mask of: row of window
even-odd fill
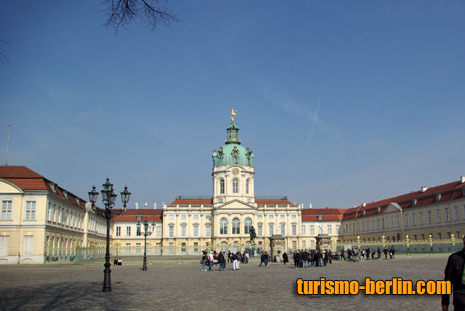
[[[400,215],[392,215],[380,219],[376,219],[376,230],[383,230],[391,228],[400,228],[401,224],[400,219]],[[355,227],[355,223],[346,224],[346,232],[349,233],[375,231],[375,219],[370,220],[357,222],[357,228]],[[435,212],[435,217],[436,223],[442,223],[441,217],[442,215],[441,208],[436,208],[435,210],[426,210],[426,224],[433,224],[433,211]],[[416,226],[417,224],[417,216],[416,212],[404,214],[404,223],[405,227]],[[460,221],[459,206],[454,206],[453,211],[454,221]],[[424,211],[418,211],[418,221],[419,225],[425,225]],[[445,222],[451,222],[450,208],[448,207],[444,207]],[[463,219],[465,219],[465,203],[462,208],[463,210]],[[370,227],[370,222],[371,224],[371,230]]]
[[[188,214],[180,214],[181,220],[187,220]],[[168,220],[174,220],[175,216],[175,214],[168,214]],[[192,214],[193,220],[199,220],[199,214]],[[206,215],[206,220],[211,220],[211,215]]]
[[[54,202],[53,205],[50,200],[48,203],[47,216],[47,221],[67,226],[71,228],[79,229],[83,229],[84,214],[83,216],[82,214],[61,206]]]
[[[234,178],[232,181],[232,193],[236,194],[239,193],[239,180],[238,178]],[[219,192],[220,194],[224,194],[225,192],[225,180],[222,178],[221,177],[219,184]],[[250,190],[250,186],[251,182],[249,178],[248,178],[245,183],[245,193],[248,194],[249,194]]]
[[[11,200],[2,200],[1,206],[0,219],[3,220],[12,220],[12,211],[13,201]],[[25,201],[24,220],[36,220],[36,201],[30,200]]]
[[[168,236],[170,237],[174,237],[174,224],[169,224],[168,227]],[[181,237],[187,237],[187,226],[186,224],[182,224],[181,227]],[[198,224],[194,224],[193,227],[193,237],[199,237],[199,226]],[[206,224],[205,227],[205,236],[207,237],[211,237],[211,226],[210,224]]]
[[[283,220],[285,220],[287,215],[285,214],[280,214],[276,216],[277,219],[278,217]],[[175,214],[167,214],[168,220],[174,220],[175,216]],[[180,214],[181,220],[187,220],[188,214]],[[199,214],[192,214],[193,220],[198,220],[199,218]],[[275,218],[275,216],[275,214],[267,214],[269,220],[270,218],[270,220]],[[298,214],[291,214],[291,219],[297,219]],[[258,214],[257,217],[257,219],[262,219],[264,218],[262,214]],[[211,215],[206,215],[206,220],[211,220]]]
[[[34,238],[34,236],[30,235],[26,235],[24,236],[23,245],[23,251],[22,256],[32,256],[33,254]],[[0,256],[7,256],[9,255],[9,251],[10,237],[8,236],[0,236]]]
[[[157,225],[156,224],[155,229],[153,234],[156,236],[161,236],[161,229],[162,229],[161,225]],[[123,227],[119,226],[116,226],[116,230],[115,235],[118,237],[122,236],[121,228]],[[126,226],[126,236],[131,236],[132,232],[132,227],[130,226]],[[136,236],[142,236],[143,232],[140,232],[142,231],[136,229],[135,232],[136,232]]]

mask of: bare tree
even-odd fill
[[[171,22],[177,22],[180,20],[167,7],[167,0],[103,0],[103,4],[105,5],[105,12],[107,15],[107,19],[105,25],[108,27],[114,28],[116,34],[121,27],[128,29],[129,25],[135,20],[139,18],[143,19],[152,30],[156,29],[160,26],[169,26]]]

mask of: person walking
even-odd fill
[[[465,278],[464,274],[465,254],[465,235],[463,238],[464,248],[460,251],[456,252],[449,256],[445,270],[444,274],[445,274],[444,281],[450,281],[452,286],[453,292],[453,303],[455,311],[465,310],[465,286],[464,282]],[[450,300],[450,295],[443,293],[441,303],[443,311],[448,311]]]
[[[262,267],[260,266],[264,263],[265,253],[265,252],[262,252],[260,258],[260,262],[259,267]]]
[[[268,267],[269,257],[268,253],[265,251],[264,257],[264,261],[265,267]]]
[[[283,262],[285,266],[287,262],[289,262],[288,256],[286,252],[284,252],[283,255]]]
[[[213,253],[211,250],[208,256],[208,261],[209,267],[208,271],[214,271],[212,270],[214,258]]]
[[[201,263],[202,267],[201,265],[201,271],[206,271],[206,265],[208,262],[207,254],[206,251],[203,251],[202,254]]]
[[[218,259],[219,271],[224,271],[225,267],[225,260],[223,252],[220,251],[218,255]]]

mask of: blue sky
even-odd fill
[[[254,151],[255,195],[287,195],[291,201],[315,207],[343,208],[457,180],[464,174],[465,50],[465,2],[458,1],[169,1],[168,5],[182,21],[154,32],[137,22],[117,33],[103,26],[105,19],[100,1],[0,1],[0,41],[10,62],[0,66],[0,164],[4,164],[8,127],[11,123],[8,165],[26,165],[84,199],[94,183],[100,188],[108,175],[119,192],[126,183],[132,193],[131,206],[173,201],[176,194],[212,195],[212,150],[220,147],[224,141],[232,107],[238,110],[236,121],[243,144]]]

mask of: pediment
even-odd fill
[[[402,212],[403,210],[398,203],[392,202],[390,203],[389,203],[383,212],[383,214],[392,213]]]
[[[23,191],[21,188],[14,184],[6,180],[2,179],[0,179],[0,193],[4,193],[2,194],[9,193],[23,193]]]
[[[255,211],[258,209],[251,203],[244,202],[240,200],[235,199],[225,203],[217,205],[213,210],[230,211]]]

